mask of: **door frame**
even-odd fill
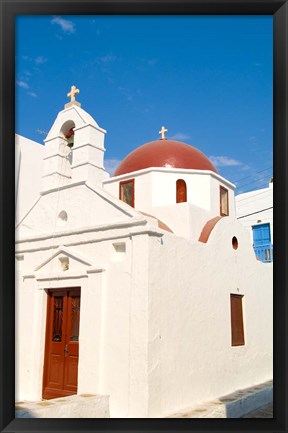
[[[43,399],[49,399],[73,395],[77,394],[78,390],[78,370],[77,373],[77,387],[76,392],[72,392],[65,390],[57,390],[55,387],[55,393],[51,392],[51,396],[48,397],[49,391],[45,393],[45,398],[44,395],[44,391],[47,386],[48,380],[47,376],[49,371],[49,358],[51,351],[51,337],[53,322],[53,314],[51,314],[53,294],[60,294],[62,293],[67,295],[70,292],[79,293],[81,298],[81,286],[73,287],[69,287],[60,287],[50,288],[45,289],[47,297],[46,306],[46,323],[45,327],[44,348],[43,372],[42,379],[42,392],[41,394]],[[66,311],[66,319],[68,319],[68,311]],[[78,368],[79,366],[79,352],[78,354]],[[80,302],[80,313],[81,311],[81,300]],[[65,376],[65,368],[63,373]],[[78,348],[79,346],[79,339],[78,341]],[[81,318],[81,312],[80,315]]]

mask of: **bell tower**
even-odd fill
[[[43,163],[42,190],[44,192],[70,184],[89,181],[98,183],[110,176],[104,169],[104,139],[106,133],[87,112],[82,109],[80,104],[75,97],[80,91],[73,85],[70,92],[66,95],[71,99],[59,113],[45,140],[45,151]]]

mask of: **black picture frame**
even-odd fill
[[[263,431],[284,432],[288,431],[288,373],[288,311],[287,307],[288,291],[287,223],[288,169],[288,136],[287,132],[288,118],[288,67],[288,7],[287,0],[216,0],[144,1],[50,0],[0,0],[1,82],[0,167],[1,206],[0,237],[0,312],[1,334],[0,375],[1,400],[0,413],[0,422],[1,432],[74,432],[145,431],[149,432],[172,431],[207,431],[215,432],[232,431],[239,432],[246,431],[250,433]],[[274,59],[273,108],[274,124],[273,128],[274,152],[274,236],[274,419],[80,419],[14,419],[14,391],[15,387],[14,364],[14,315],[14,285],[14,225],[15,217],[14,194],[15,176],[14,172],[15,154],[14,142],[15,92],[14,62],[15,56],[15,16],[20,15],[92,15],[99,14],[136,15],[140,14],[157,15],[167,14],[178,15],[182,14],[205,15],[272,15],[274,27]]]

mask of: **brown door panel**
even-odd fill
[[[80,288],[75,289],[57,290],[48,291],[47,311],[46,338],[45,353],[43,380],[43,398],[47,399],[56,398],[61,396],[77,394],[78,372],[79,342],[80,306]]]

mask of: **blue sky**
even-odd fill
[[[157,139],[162,125],[168,129],[167,138],[183,141],[198,148],[210,158],[220,174],[237,185],[238,193],[267,186],[269,179],[272,175],[273,146],[272,113],[272,61],[273,55],[272,44],[273,24],[271,16],[56,16],[18,16],[16,20],[16,133],[42,143],[58,113],[68,101],[67,94],[73,84],[81,90],[77,98],[83,109],[93,116],[99,125],[107,131],[105,142],[105,167],[111,172],[126,155],[141,144]]]

